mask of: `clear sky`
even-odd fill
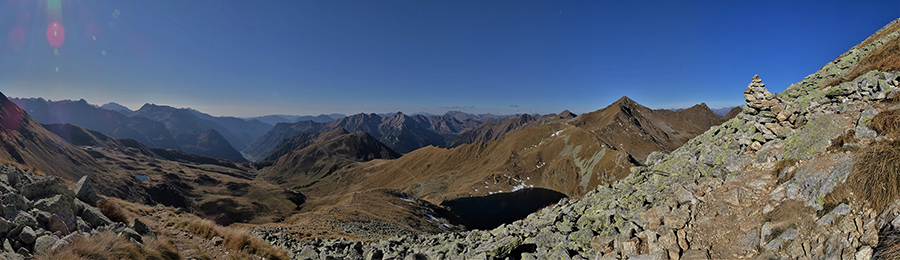
[[[742,104],[741,92],[757,73],[772,91],[779,92],[817,70],[900,15],[900,1],[398,1],[172,1],[0,0],[0,91],[9,96],[60,99],[85,99],[96,105],[114,101],[137,110],[144,102],[194,108],[215,115],[253,116],[268,114],[299,114],[385,112],[391,111],[442,113],[450,109],[473,113],[554,113],[567,109],[580,113],[600,109],[624,95],[652,108],[677,108],[705,102],[712,108]]]

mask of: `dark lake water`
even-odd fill
[[[530,214],[542,208],[555,203],[566,196],[562,193],[553,190],[541,188],[528,188],[510,193],[501,193],[480,197],[461,198],[442,202],[441,205],[449,207],[451,212],[460,217],[468,228],[485,230],[495,228],[502,224],[508,224],[526,217]]]

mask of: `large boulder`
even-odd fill
[[[38,237],[35,242],[34,247],[34,252],[38,253],[47,251],[51,250],[54,245],[59,241],[59,238],[54,235],[43,235],[45,236]]]
[[[158,234],[143,222],[136,218],[135,217],[133,224],[133,228],[136,232],[142,236],[155,236]]]
[[[20,193],[27,198],[32,200],[49,197],[55,195],[64,194],[74,198],[74,195],[63,180],[55,177],[50,177],[33,182],[25,185],[20,189]]]
[[[35,240],[36,240],[37,236],[36,232],[30,227],[25,227],[19,234],[18,236],[19,240],[26,244],[34,244]]]
[[[89,205],[96,206],[96,202],[101,199],[96,193],[93,187],[91,179],[86,175],[77,182],[73,189],[76,197],[81,200],[85,202]]]
[[[110,219],[105,216],[100,210],[93,206],[87,205],[80,201],[76,201],[76,203],[81,203],[83,208],[80,216],[94,228],[107,225],[113,223]]]
[[[51,231],[61,231],[65,234],[67,234],[73,230],[76,225],[76,220],[73,208],[74,203],[72,198],[61,195],[56,195],[51,197],[39,200],[35,203],[34,208],[47,212],[51,214],[50,220],[56,220],[54,221],[48,221],[48,224],[52,224]]]

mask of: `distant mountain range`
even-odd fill
[[[100,108],[118,112],[124,114],[129,114],[133,112],[134,111],[120,104],[113,102],[111,102],[100,106]]]
[[[150,147],[168,149],[176,149],[208,156],[223,158],[238,162],[246,161],[234,147],[244,148],[246,142],[268,131],[272,126],[256,120],[247,120],[231,117],[215,117],[190,109],[177,109],[172,107],[147,104],[140,109],[126,114],[120,113],[130,111],[126,109],[119,112],[92,105],[83,100],[73,101],[69,100],[51,101],[40,98],[18,99],[10,99],[43,124],[57,124],[70,123],[120,139],[134,139]],[[117,104],[109,103],[103,106],[115,109]],[[215,129],[215,133],[208,132]]]
[[[88,103],[84,100],[73,101],[69,100],[51,101],[40,98],[21,99],[13,98],[11,100],[42,124],[52,124],[69,123],[100,132],[110,136],[122,139],[134,139],[150,147],[169,149],[181,149],[181,148],[164,124],[144,117],[129,117],[118,112],[99,108]]]
[[[244,119],[251,120],[258,120],[264,122],[268,124],[275,125],[279,123],[292,123],[300,121],[310,121],[322,123],[328,122],[345,117],[347,116],[343,114],[321,114],[317,116],[280,115],[269,115],[256,117],[246,118]]]
[[[477,142],[485,142],[498,139],[503,136],[509,133],[521,130],[526,128],[540,125],[543,121],[558,119],[570,119],[578,116],[566,110],[556,115],[537,116],[526,114],[519,115],[508,119],[504,121],[499,117],[484,123],[471,130],[464,132],[445,145],[447,147],[455,147],[464,144],[469,144]]]
[[[248,143],[247,148],[242,151],[246,158],[253,160],[260,160],[269,156],[282,141],[303,133],[315,133],[331,131],[340,127],[350,132],[362,131],[368,133],[397,152],[404,153],[429,145],[440,146],[453,139],[461,132],[474,128],[482,122],[471,119],[459,120],[451,115],[439,116],[408,115],[398,112],[386,117],[375,114],[356,114],[325,123],[310,121],[302,121],[294,123],[279,123],[267,133]]]
[[[484,123],[459,135],[469,142],[460,142],[453,148],[426,147],[414,150],[395,160],[362,162],[355,166],[345,163],[330,172],[320,166],[309,168],[295,159],[288,163],[285,151],[294,148],[292,156],[322,154],[314,161],[323,162],[326,157],[344,153],[328,154],[329,149],[320,149],[315,153],[301,150],[308,149],[325,136],[342,136],[342,129],[320,134],[302,133],[280,144],[266,160],[278,159],[274,165],[263,170],[263,174],[288,187],[294,188],[314,197],[331,197],[379,187],[398,189],[434,203],[470,196],[480,196],[532,187],[551,189],[569,196],[580,196],[599,185],[619,179],[627,175],[631,167],[641,165],[650,153],[656,151],[672,151],[691,138],[726,120],[702,104],[678,111],[649,109],[624,96],[606,108],[578,116],[568,111],[553,115],[540,116],[520,115],[499,123],[491,122]],[[361,114],[348,117],[335,128],[349,126],[359,129],[403,129],[404,127],[389,128],[384,126],[403,125],[396,120],[420,122],[398,113],[385,119],[373,114]],[[283,124],[272,129],[310,130],[311,123],[289,125]]]

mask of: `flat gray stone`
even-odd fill
[[[81,177],[74,187],[73,191],[76,197],[81,200],[90,205],[95,206],[97,201],[102,200],[96,193],[94,189],[90,178],[86,175]]]
[[[34,249],[35,252],[45,252],[53,248],[53,247],[59,240],[59,238],[54,235],[43,235],[45,236],[38,237],[35,242]]]

